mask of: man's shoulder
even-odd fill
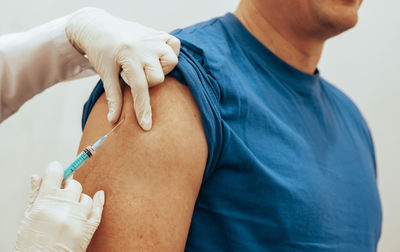
[[[229,48],[229,35],[225,25],[227,25],[224,21],[225,16],[221,16],[202,22],[189,26],[185,28],[177,29],[171,32],[171,34],[177,37],[181,42],[182,50],[185,50],[190,53],[200,55],[205,58],[218,58],[222,55],[224,55]]]
[[[197,42],[197,43],[204,42],[212,37],[215,32],[221,29],[223,25],[221,21],[222,17],[216,17],[209,20],[201,22],[182,28],[177,29],[171,32],[171,34],[177,37],[182,40],[186,41]]]
[[[231,16],[229,13],[224,16],[214,18],[182,29],[177,29],[171,33],[181,40],[181,49],[178,64],[171,75],[179,80],[180,82],[189,86],[196,101],[199,103],[201,98],[210,97],[211,106],[215,108],[220,96],[220,84],[221,78],[219,78],[218,73],[223,72],[230,72],[232,64],[233,64],[231,54],[232,43],[235,43],[231,36],[228,28],[231,24],[225,20]],[[204,94],[196,94],[197,91]]]

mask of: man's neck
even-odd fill
[[[285,29],[285,25],[278,21],[274,23],[267,19],[269,13],[263,13],[263,11],[252,5],[252,1],[242,1],[234,14],[242,23],[250,33],[254,36],[264,45],[276,55],[284,61],[297,69],[306,73],[313,74],[315,71],[322,52],[324,41],[315,40],[311,38],[307,39],[298,36],[295,32],[291,32],[289,29]]]

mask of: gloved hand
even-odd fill
[[[63,177],[63,167],[57,162],[51,162],[46,170],[43,180],[37,175],[32,175],[31,179],[32,189],[28,205],[26,209],[18,230],[15,251],[22,252],[30,251],[53,252],[59,251],[66,252],[84,252],[100,222],[104,203],[104,191],[98,191],[94,196],[93,200],[87,195],[81,193],[83,188],[80,183],[72,179],[68,179],[65,183],[65,188],[61,188]]]
[[[108,119],[113,124],[119,119],[123,102],[123,98],[119,81],[119,76],[122,69],[122,78],[131,88],[137,120],[144,130],[150,130],[152,126],[152,115],[148,87],[164,82],[164,76],[174,68],[178,61],[177,57],[180,49],[180,41],[175,37],[164,32],[154,30],[136,23],[123,20],[109,14],[103,10],[95,8],[83,8],[72,15],[66,27],[66,35],[75,48],[82,53],[87,55],[89,61],[103,81],[109,108]]]

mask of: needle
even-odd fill
[[[106,137],[112,133],[116,128],[120,126],[120,124],[126,119],[124,118],[120,121],[119,121],[117,125],[108,132],[105,136]]]

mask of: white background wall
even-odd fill
[[[328,42],[319,67],[323,75],[338,86],[353,98],[360,108],[368,121],[375,140],[379,173],[379,184],[384,212],[383,232],[378,251],[400,251],[400,184],[399,179],[400,131],[400,53],[399,49],[400,41],[400,2],[395,0],[365,0],[360,11],[360,21],[356,28]],[[33,173],[41,174],[49,161],[58,160],[65,166],[74,158],[81,135],[80,122],[83,105],[98,78],[94,77],[82,80],[60,84],[38,95],[26,104],[13,116],[0,125],[0,164],[2,175],[0,181],[0,251],[10,251],[14,241],[18,223],[21,218],[29,190],[29,176]],[[168,1],[156,0],[115,0],[111,1],[101,0],[73,0],[65,1],[43,0],[30,1],[18,0],[8,1],[0,0],[0,34],[23,30],[66,14],[85,6],[95,6],[103,8],[116,15],[167,31],[192,24],[234,10],[239,0],[172,0]]]

